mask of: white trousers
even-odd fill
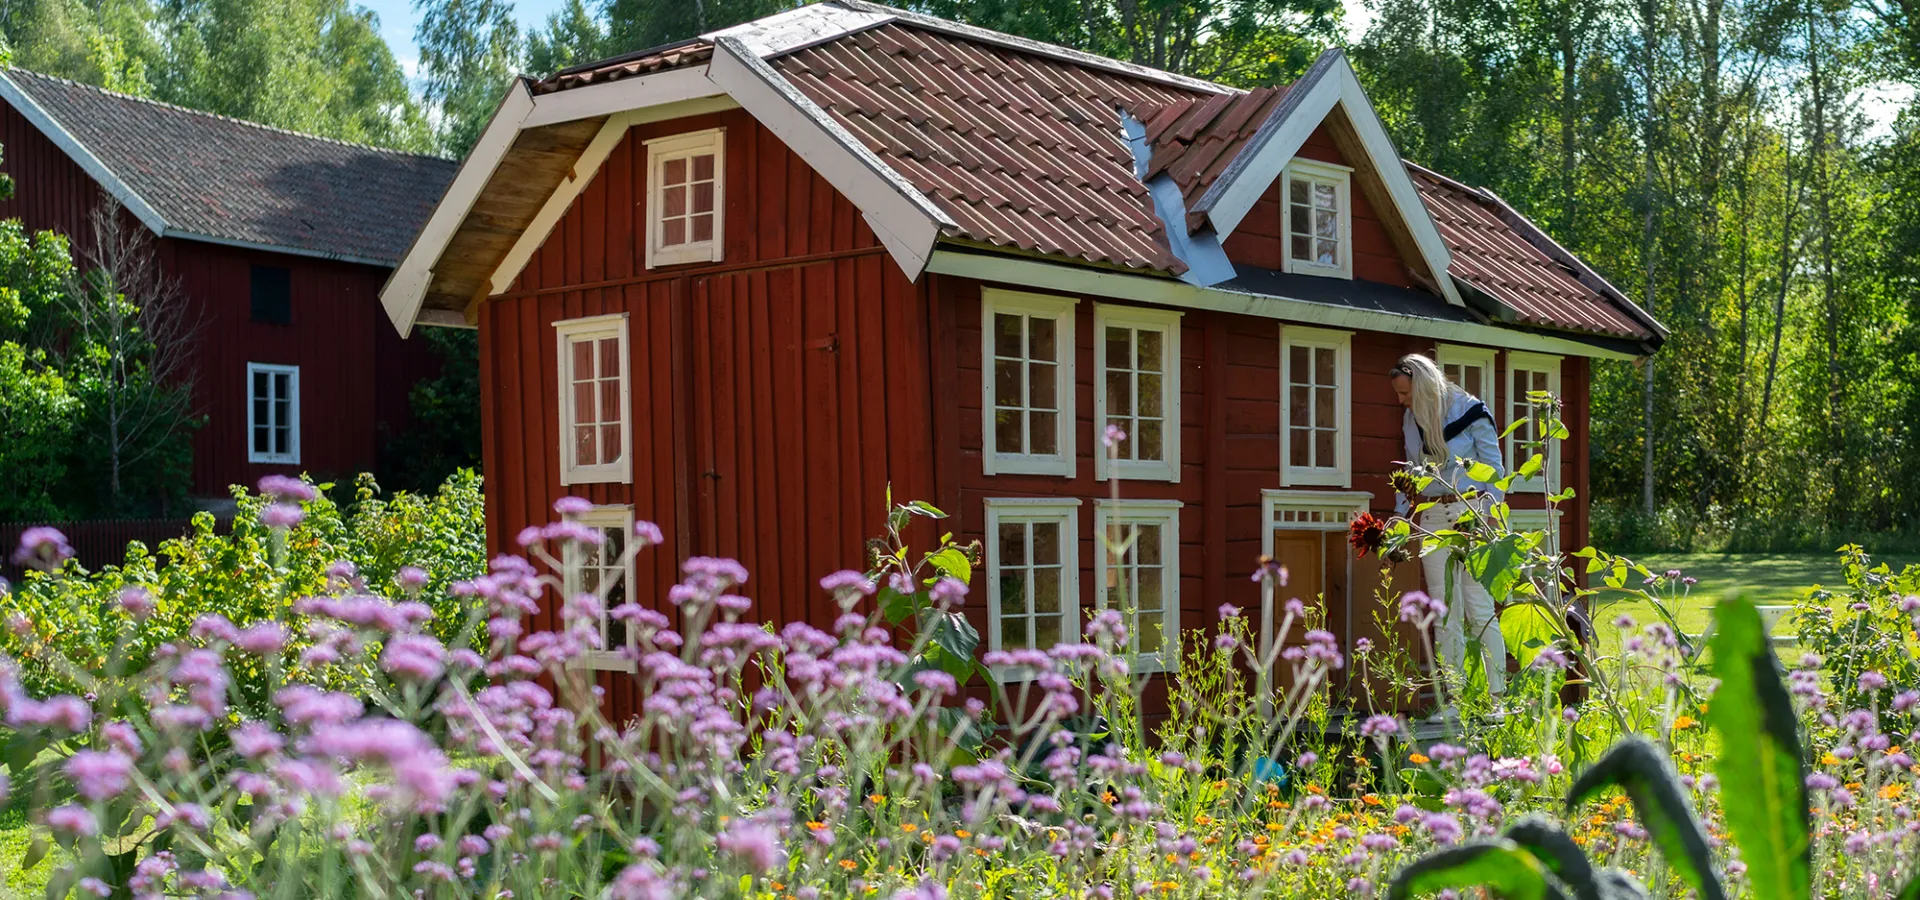
[[[1465,560],[1450,549],[1439,549],[1422,558],[1427,592],[1445,602],[1448,611],[1438,625],[1438,651],[1444,664],[1453,668],[1458,683],[1464,683],[1464,669],[1468,639],[1480,640],[1489,692],[1496,697],[1504,695],[1506,676],[1506,646],[1501,632],[1494,598],[1466,569]],[[1435,506],[1421,513],[1420,525],[1428,531],[1451,529],[1469,509],[1467,503],[1455,502]]]

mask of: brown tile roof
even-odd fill
[[[18,69],[6,69],[3,75],[164,220],[169,232],[280,249],[302,254],[390,265],[396,264],[439,200],[457,168],[453,160],[399,152],[307,135],[160,103]]]
[[[1418,189],[1452,255],[1451,273],[1513,310],[1516,320],[1527,324],[1566,329],[1607,336],[1645,339],[1657,336],[1653,328],[1621,307],[1624,297],[1612,298],[1605,293],[1618,293],[1589,271],[1584,273],[1554,258],[1563,254],[1543,233],[1488,192],[1477,190],[1417,166],[1408,165]],[[1591,285],[1580,275],[1590,275]]]
[[[581,65],[559,71],[546,78],[528,83],[530,92],[536,95],[622,79],[706,62],[712,58],[713,46],[711,42],[697,38]]]
[[[778,58],[771,63],[778,72],[951,217],[968,240],[1096,262],[1179,273],[1186,268],[1172,253],[1120,130],[1116,110],[1155,107],[1195,95],[1167,85],[892,22]]]
[[[1218,177],[1280,105],[1288,93],[1289,86],[1257,88],[1247,93],[1183,98],[1140,113],[1152,154],[1146,177],[1150,179],[1166,173],[1177,184],[1190,207]]]

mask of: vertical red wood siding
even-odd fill
[[[768,621],[806,620],[825,627],[837,611],[816,580],[834,570],[864,566],[864,542],[883,526],[887,488],[899,499],[934,498],[934,406],[925,281],[916,286],[889,260],[855,207],[745,113],[736,111],[635,126],[618,144],[508,292],[483,304],[480,317],[489,541],[495,551],[511,551],[521,528],[553,519],[552,502],[570,494],[601,504],[632,504],[636,517],[659,523],[670,545],[640,555],[636,580],[642,602],[661,605],[682,561],[692,555],[734,556],[749,568],[752,580],[737,592],[756,601],[756,615]],[[628,314],[634,453],[631,484],[560,485],[556,320],[618,312]],[[645,140],[715,127],[725,127],[724,262],[645,270]],[[602,678],[615,714],[634,709],[630,678]],[[552,625],[551,609],[535,625]]]

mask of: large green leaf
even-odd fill
[[[1504,831],[1504,837],[1530,852],[1547,865],[1554,875],[1574,890],[1577,900],[1600,900],[1599,887],[1595,880],[1594,870],[1582,851],[1569,836],[1548,818],[1538,815],[1527,815]]]
[[[1909,879],[1896,896],[1895,900],[1920,900],[1920,873],[1917,873]]]
[[[1464,844],[1441,850],[1420,859],[1398,872],[1389,889],[1386,900],[1405,900],[1442,891],[1484,886],[1491,895],[1502,900],[1564,900],[1564,896],[1548,879],[1546,865],[1526,849],[1507,839]]]
[[[1722,738],[1714,769],[1721,783],[1720,800],[1729,829],[1747,865],[1754,900],[1804,900],[1812,895],[1810,824],[1805,784],[1806,770],[1795,713],[1763,621],[1753,604],[1743,598],[1722,602],[1715,608],[1715,632],[1711,640],[1713,674],[1719,681],[1707,717]]]
[[[1637,814],[1674,872],[1697,892],[1701,900],[1726,900],[1726,893],[1714,869],[1711,850],[1697,814],[1681,786],[1665,753],[1641,737],[1625,737],[1574,782],[1565,801],[1570,810],[1611,787],[1621,787],[1632,801]]]
[[[928,655],[935,658],[940,667],[964,683],[973,668],[973,655],[980,642],[980,634],[961,613],[934,613],[930,614],[925,627],[931,628],[931,644]],[[940,650],[938,654],[930,652],[936,648]]]
[[[956,579],[964,584],[969,583],[972,569],[971,562],[963,551],[956,547],[948,547],[928,555],[927,560],[942,575]]]
[[[877,604],[882,615],[890,624],[899,625],[911,618],[919,605],[918,594],[904,594],[888,586],[882,586],[877,593]]]
[[[1519,577],[1518,562],[1522,554],[1520,546],[1522,535],[1509,533],[1495,540],[1474,548],[1467,554],[1466,565],[1470,574],[1496,598],[1506,597]],[[1458,602],[1450,597],[1447,602],[1451,603]]]
[[[1513,603],[1499,615],[1500,627],[1506,644],[1518,659],[1522,670],[1529,666],[1540,651],[1555,642],[1563,629],[1559,626],[1553,613],[1534,603]]]

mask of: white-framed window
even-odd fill
[[[626,313],[620,313],[555,322],[559,371],[559,397],[561,484],[573,484],[629,481],[631,468],[630,392]]]
[[[1507,423],[1522,423],[1508,435],[1506,441],[1507,471],[1514,472],[1529,456],[1542,451],[1538,444],[1543,432],[1537,413],[1544,413],[1530,404],[1528,393],[1544,391],[1556,398],[1560,397],[1560,357],[1511,351],[1507,355]],[[1520,492],[1537,492],[1559,488],[1558,467],[1560,456],[1559,441],[1549,441],[1545,449],[1546,454],[1542,473],[1532,478],[1514,479],[1509,490]]]
[[[1178,516],[1182,504],[1177,500],[1101,499],[1095,505],[1095,535],[1100,544],[1095,550],[1095,609],[1115,608],[1121,612],[1127,627],[1132,672],[1167,672],[1177,667],[1179,632],[1179,555]]]
[[[984,423],[983,465],[985,474],[1036,474],[1074,476],[1074,298],[990,289],[982,290],[983,403]]]
[[[694,262],[719,262],[723,257],[724,215],[724,129],[719,128],[645,141],[648,163],[646,267]]]
[[[1350,486],[1351,333],[1283,324],[1281,328],[1281,425],[1282,485]]]
[[[1493,411],[1497,402],[1495,388],[1497,377],[1495,349],[1453,344],[1441,344],[1437,346],[1436,361],[1448,379],[1488,405],[1489,411]]]
[[[299,464],[300,458],[299,366],[247,363],[248,400],[248,461],[252,463]]]
[[[1100,376],[1094,394],[1095,479],[1124,478],[1178,482],[1180,471],[1180,312],[1098,304],[1094,309],[1095,369]],[[1127,437],[1111,450],[1103,443],[1107,425],[1118,426]]]
[[[1351,219],[1351,169],[1343,166],[1296,158],[1288,164],[1284,174],[1285,260],[1287,272],[1352,278]]]
[[[1049,649],[1059,643],[1081,640],[1078,585],[1078,498],[992,498],[985,500],[988,603],[988,646],[990,650]],[[1019,672],[995,673],[1005,680],[1025,677]]]
[[[634,662],[618,653],[618,648],[630,645],[631,638],[625,622],[613,618],[609,612],[617,606],[634,601],[636,576],[632,554],[628,552],[634,519],[632,508],[626,505],[596,506],[573,516],[574,520],[591,528],[602,536],[602,542],[596,545],[577,542],[568,545],[564,562],[564,584],[567,598],[588,592],[599,597],[601,609],[599,628],[602,644],[599,649],[590,649],[578,658],[577,665],[588,668],[633,671]]]
[[[1309,603],[1320,603],[1330,622],[1343,619],[1346,624],[1339,635],[1343,652],[1351,651],[1353,622],[1365,620],[1363,611],[1356,616],[1353,573],[1356,563],[1345,536],[1353,519],[1371,509],[1372,493],[1359,491],[1263,489],[1261,516],[1261,554],[1281,563],[1289,571],[1288,587],[1262,606],[1259,616],[1259,646],[1265,648],[1278,638],[1278,627],[1284,616],[1281,598],[1297,597]],[[1296,642],[1302,633],[1297,626],[1291,633]],[[1339,617],[1332,616],[1336,604],[1343,610]],[[1362,593],[1359,602],[1373,602]]]

